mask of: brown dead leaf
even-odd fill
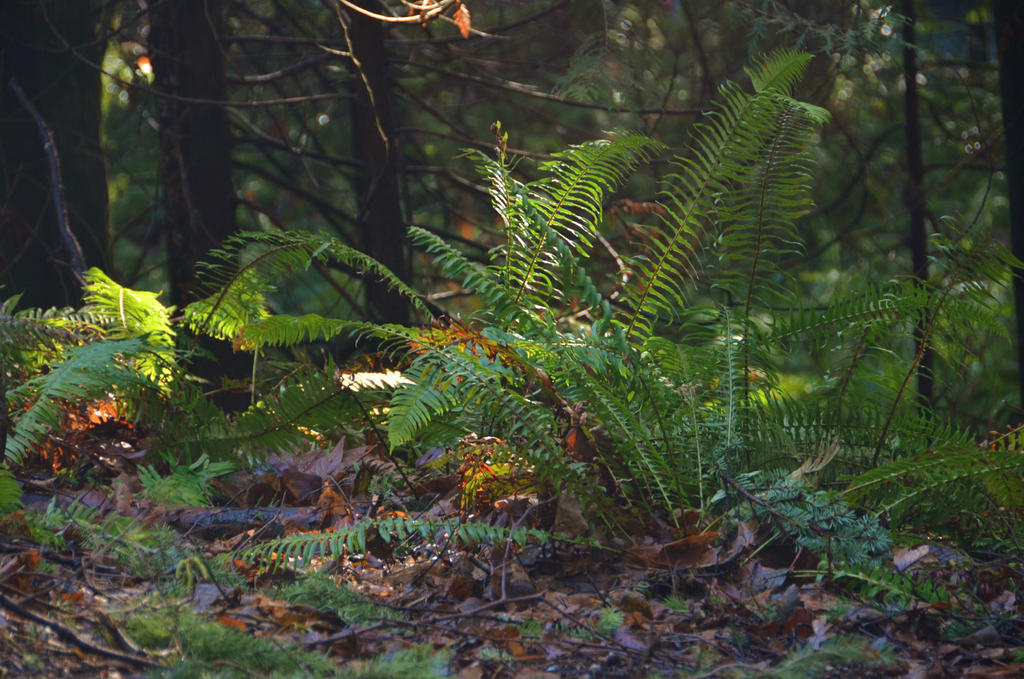
[[[325,482],[319,498],[314,509],[323,514],[323,526],[334,526],[341,522],[345,522],[355,515],[347,497],[331,483]]]
[[[469,10],[463,2],[456,10],[453,17],[455,23],[459,30],[459,31],[463,38],[468,38],[471,30],[471,19]]]
[[[448,579],[443,590],[445,594],[456,601],[464,601],[474,594],[474,581],[469,578],[459,575],[454,575]]]
[[[629,650],[640,651],[645,651],[648,647],[642,642],[631,632],[627,626],[623,625],[616,629],[613,635],[613,639],[621,646]]]
[[[541,670],[528,668],[522,668],[514,675],[513,679],[559,679],[562,675]]]
[[[356,464],[361,462],[374,450],[375,446],[369,445],[360,446],[349,449],[344,448],[346,440],[343,436],[336,446],[328,454],[320,454],[308,455],[300,461],[299,469],[307,473],[315,475],[322,479],[331,478],[337,478],[344,474],[350,473]]]
[[[680,568],[712,565],[716,563],[719,550],[710,545],[718,536],[718,532],[708,531],[696,535],[692,535],[669,543],[658,545],[641,545],[626,550],[627,556],[644,567],[653,568]]]
[[[225,615],[221,615],[216,618],[217,622],[225,626],[239,630],[244,632],[248,629],[244,621]]]

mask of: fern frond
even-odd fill
[[[330,236],[301,232],[275,233],[243,232],[228,239],[221,249],[210,252],[214,261],[202,265],[201,277],[208,296],[187,306],[185,310],[185,322],[194,332],[228,340],[234,339],[242,328],[267,316],[266,295],[274,289],[277,282],[308,268],[314,260],[323,262],[333,259],[350,267],[357,273],[367,272],[379,278],[392,290],[407,296],[416,307],[425,312],[426,308],[416,292],[376,260]]]
[[[86,304],[82,311],[97,314],[105,318],[104,330],[106,339],[145,338],[154,349],[153,356],[142,356],[136,362],[136,367],[149,377],[155,379],[170,377],[164,369],[173,360],[174,354],[175,331],[171,322],[173,307],[166,307],[158,300],[158,293],[129,289],[115,282],[101,270],[94,267],[85,272],[84,300]]]
[[[16,413],[12,418],[14,425],[7,439],[5,454],[9,460],[20,461],[51,431],[59,429],[63,418],[62,407],[68,404],[82,403],[106,397],[109,392],[159,395],[161,388],[160,384],[141,373],[130,364],[132,360],[152,355],[153,349],[146,340],[139,339],[94,342],[69,350],[66,359],[52,366],[48,373],[34,378],[9,391],[8,397]],[[125,403],[131,403],[137,399],[126,398]],[[19,413],[19,405],[24,405],[25,409]]]
[[[558,271],[568,255],[588,256],[602,215],[602,202],[605,194],[616,189],[638,165],[663,147],[660,143],[642,135],[626,134],[574,146],[555,155],[556,159],[540,166],[547,176],[537,181],[526,184],[516,181],[502,161],[494,161],[482,156],[482,171],[492,182],[493,205],[506,225],[507,243],[495,253],[509,295],[517,305],[528,306],[527,299],[533,305],[542,306],[561,292]]]
[[[731,82],[720,89],[714,112],[694,128],[693,157],[678,157],[662,197],[666,212],[663,229],[657,232],[646,256],[633,261],[638,283],[627,290],[629,312],[621,321],[627,335],[650,336],[655,319],[674,320],[686,306],[686,288],[703,267],[701,259],[725,216],[732,228],[752,229],[752,225],[767,225],[767,201],[739,198],[730,210],[722,211],[718,203],[742,196],[735,189],[758,185],[757,167],[761,167],[761,185],[778,170],[787,173],[771,180],[795,193],[802,191],[803,162],[781,166],[772,162],[793,152],[792,143],[806,139],[807,121],[813,121],[810,110],[788,98],[789,90],[810,59],[806,54],[780,51],[769,54],[752,70],[756,92],[750,95]],[[772,209],[772,221],[785,213]]]
[[[164,433],[153,448],[158,452],[167,453],[180,461],[193,462],[205,454],[215,461],[237,459],[241,456],[253,460],[262,460],[269,452],[290,451],[309,445],[323,435],[337,433],[340,427],[349,422],[361,422],[372,427],[376,422],[365,422],[367,414],[372,408],[385,402],[387,390],[364,388],[336,378],[333,370],[315,370],[309,369],[292,377],[261,398],[246,410],[229,418],[197,389],[179,399],[181,406],[168,414],[162,429]]]
[[[1020,498],[1010,496],[1024,478],[1024,454],[1018,451],[966,451],[962,448],[952,448],[945,451],[928,451],[909,459],[904,459],[873,469],[850,479],[844,494],[849,500],[873,508],[878,514],[888,514],[897,520],[910,512],[924,512],[937,509],[947,511],[953,505],[960,511],[985,511],[989,504],[1009,503],[1003,506],[1020,506]]]
[[[888,566],[878,566],[873,568],[847,569],[836,571],[833,576],[836,581],[855,587],[863,596],[871,600],[878,600],[882,603],[902,607],[908,607],[916,600],[922,600],[930,604],[950,603],[953,599],[947,589],[930,578],[916,578],[912,575],[901,573]]]
[[[522,375],[499,359],[475,354],[472,345],[454,345],[429,351],[416,359],[403,375],[414,383],[397,390],[391,402],[388,421],[388,438],[392,448],[411,441],[434,420],[444,417],[453,417],[453,413],[474,413],[469,420],[453,419],[464,423],[464,433],[470,433],[474,424],[487,427],[486,431],[475,431],[480,435],[512,436],[525,435],[530,442],[536,443],[552,435],[554,428],[551,414],[510,387],[522,383]]]
[[[171,323],[173,308],[164,306],[158,299],[158,293],[129,289],[115,282],[101,270],[94,267],[84,273],[86,284],[84,291],[85,311],[100,314],[109,319],[106,335],[108,339],[123,339],[146,336],[153,346],[170,347],[174,345],[175,332]]]
[[[21,495],[22,491],[20,486],[9,470],[4,469],[0,469],[0,512],[7,514],[12,512],[22,506]]]
[[[252,350],[267,347],[283,346],[288,347],[315,341],[328,341],[340,335],[353,334],[370,335],[384,339],[410,336],[411,334],[400,326],[322,317],[317,314],[306,314],[298,317],[286,314],[274,314],[252,321],[239,328],[235,340],[236,344],[243,350]]]
[[[536,311],[517,304],[510,295],[502,277],[491,268],[474,265],[462,253],[433,233],[414,226],[408,229],[410,239],[416,247],[421,248],[432,256],[444,275],[461,282],[466,289],[471,290],[480,297],[482,304],[480,314],[484,319],[505,327],[518,327],[521,332],[543,323]]]
[[[306,567],[316,557],[331,558],[351,554],[365,553],[374,537],[378,537],[386,543],[404,542],[412,538],[432,544],[443,544],[449,541],[457,545],[482,545],[502,543],[509,539],[522,548],[530,540],[548,543],[555,537],[539,529],[498,527],[480,522],[461,522],[457,519],[433,520],[396,517],[370,519],[322,533],[302,533],[271,539],[243,552],[246,557],[270,560],[272,567],[290,563],[297,567]]]
[[[59,309],[53,308],[45,310],[33,309],[15,311],[18,298],[14,297],[0,304],[0,360],[16,354],[22,356],[36,352],[42,352],[51,358],[58,355],[63,346],[74,346],[102,335],[101,327],[107,322],[107,316],[86,310],[76,311],[69,308]]]

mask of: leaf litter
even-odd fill
[[[1024,675],[1024,621],[1020,616],[1021,558],[993,555],[983,562],[929,540],[895,548],[886,566],[870,570],[844,570],[756,522],[682,511],[678,527],[654,522],[632,533],[632,541],[601,535],[587,524],[586,511],[569,495],[540,499],[514,468],[490,469],[478,462],[444,475],[433,469],[444,451],[425,453],[414,470],[403,470],[375,445],[347,446],[345,440],[321,450],[272,454],[261,468],[216,476],[204,491],[217,507],[172,503],[174,492],[147,493],[140,473],[146,439],[129,424],[102,419],[74,429],[21,472],[25,507],[0,523],[0,676],[313,676],[550,679],[557,677],[1007,677]],[[52,475],[63,464],[74,466],[77,474]],[[266,549],[267,545],[307,545],[302,549]]]

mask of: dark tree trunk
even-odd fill
[[[47,127],[52,131],[61,167],[64,200],[69,226],[81,247],[85,265],[106,268],[108,206],[105,163],[100,143],[101,74],[92,64],[100,64],[106,46],[100,39],[101,3],[89,0],[3,0],[0,4],[0,244],[0,298],[23,292],[21,307],[42,307],[76,305],[81,301],[81,287],[70,267],[71,256],[59,229],[49,162],[37,123],[10,85],[16,80]]]
[[[1024,3],[1017,0],[995,0],[993,10],[999,57],[1003,117],[1006,145],[1006,161],[1010,215],[1010,230],[1013,252],[1017,258],[1024,260]],[[1018,271],[1014,279],[1016,306],[1018,363],[1021,404],[1024,408],[1024,285],[1023,272]]]
[[[219,43],[223,4],[217,0],[170,0],[154,5],[149,47],[155,75],[154,86],[166,96],[159,97],[161,209],[167,246],[170,301],[179,308],[203,295],[197,288],[196,264],[236,231],[235,211],[236,203],[231,176],[231,137],[224,102],[227,96],[223,46]],[[228,410],[244,409],[250,400],[243,386],[250,376],[252,357],[234,351],[229,343],[200,338],[200,345],[213,359],[199,359],[193,366],[194,373],[221,387],[214,401]]]
[[[394,106],[386,45],[386,24],[356,12],[348,12],[348,35],[352,52],[354,100],[353,113],[354,149],[362,164],[357,181],[359,196],[358,223],[363,251],[379,261],[404,280],[408,280],[409,267],[405,241],[405,225],[401,210],[398,171],[398,153]],[[404,298],[389,291],[377,281],[368,279],[366,283],[368,313],[376,320],[401,323],[409,320],[409,306]],[[382,14],[382,8],[376,0],[361,0],[357,3],[369,10]]]
[[[903,0],[903,13],[907,20],[903,36],[906,45],[904,49],[905,107],[905,126],[908,175],[904,198],[909,211],[913,274],[920,285],[926,285],[928,277],[927,237],[925,219],[925,200],[923,184],[924,170],[918,104],[915,23],[916,19],[913,0]],[[915,344],[915,355],[921,356],[918,366],[918,402],[925,408],[930,408],[934,389],[934,377],[933,372],[934,354],[924,334],[924,321],[920,320],[914,330]]]
[[[195,299],[195,264],[236,230],[235,201],[231,178],[231,141],[225,108],[216,103],[199,103],[195,100],[217,102],[227,100],[224,58],[218,35],[222,25],[221,2],[206,0],[170,0],[156,5],[153,12],[150,45],[156,88],[171,97],[160,99],[160,167],[163,217],[167,243],[170,295],[172,304],[180,306]]]

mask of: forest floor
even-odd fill
[[[822,570],[823,561],[751,521],[682,513],[677,526],[627,526],[631,541],[601,537],[599,547],[586,540],[583,510],[568,500],[541,502],[529,494],[476,498],[475,521],[509,529],[544,524],[576,541],[494,540],[490,531],[456,530],[431,535],[368,531],[356,552],[329,536],[361,534],[354,527],[464,517],[467,510],[464,472],[379,484],[406,475],[371,447],[328,446],[301,456],[272,456],[265,468],[197,482],[206,466],[160,477],[137,465],[146,440],[123,422],[105,421],[80,427],[18,472],[25,508],[0,521],[0,677],[428,677],[546,679],[561,677],[1024,677],[1021,555],[968,555],[926,538],[901,543],[885,566],[869,571]],[[217,507],[169,502],[212,487],[222,499]],[[318,553],[273,546],[296,545],[315,531],[324,538]]]

